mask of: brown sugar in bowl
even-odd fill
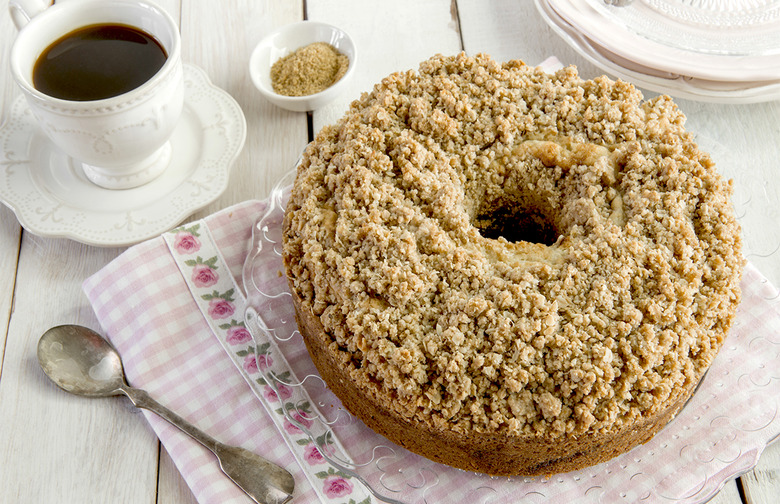
[[[254,49],[250,58],[249,67],[251,79],[262,95],[273,104],[287,110],[302,112],[317,110],[331,102],[348,89],[358,63],[357,48],[353,40],[347,32],[333,25],[311,21],[303,21],[281,27],[265,36]],[[348,63],[343,74],[330,85],[318,92],[297,96],[288,96],[274,90],[271,73],[273,65],[281,59],[289,56],[299,50],[316,43],[327,43],[347,59]]]

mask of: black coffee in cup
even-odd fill
[[[36,89],[52,97],[76,101],[93,101],[117,96],[136,88],[148,81],[163,65],[167,58],[166,51],[154,37],[135,27],[118,24],[98,24],[80,28],[65,35],[54,42],[38,57],[33,70],[33,84]]]

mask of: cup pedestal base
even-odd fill
[[[167,167],[171,159],[172,149],[170,142],[166,142],[163,146],[150,156],[139,162],[120,167],[106,168],[89,165],[85,163],[81,165],[85,175],[89,181],[103,188],[117,190],[134,188],[145,184],[157,178]]]

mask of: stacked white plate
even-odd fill
[[[606,72],[643,88],[683,98],[722,103],[752,103],[780,99],[780,0],[535,0],[537,8],[547,23],[585,58]]]

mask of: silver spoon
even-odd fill
[[[74,394],[91,397],[104,397],[124,394],[138,407],[152,411],[177,427],[205,446],[215,454],[224,473],[230,478],[256,502],[263,504],[282,504],[291,500],[294,487],[294,479],[289,472],[254,453],[239,447],[229,446],[217,441],[150,397],[145,391],[131,387],[125,381],[122,362],[118,353],[110,343],[92,330],[78,325],[61,325],[47,330],[38,342],[37,356],[44,373],[59,387]]]

